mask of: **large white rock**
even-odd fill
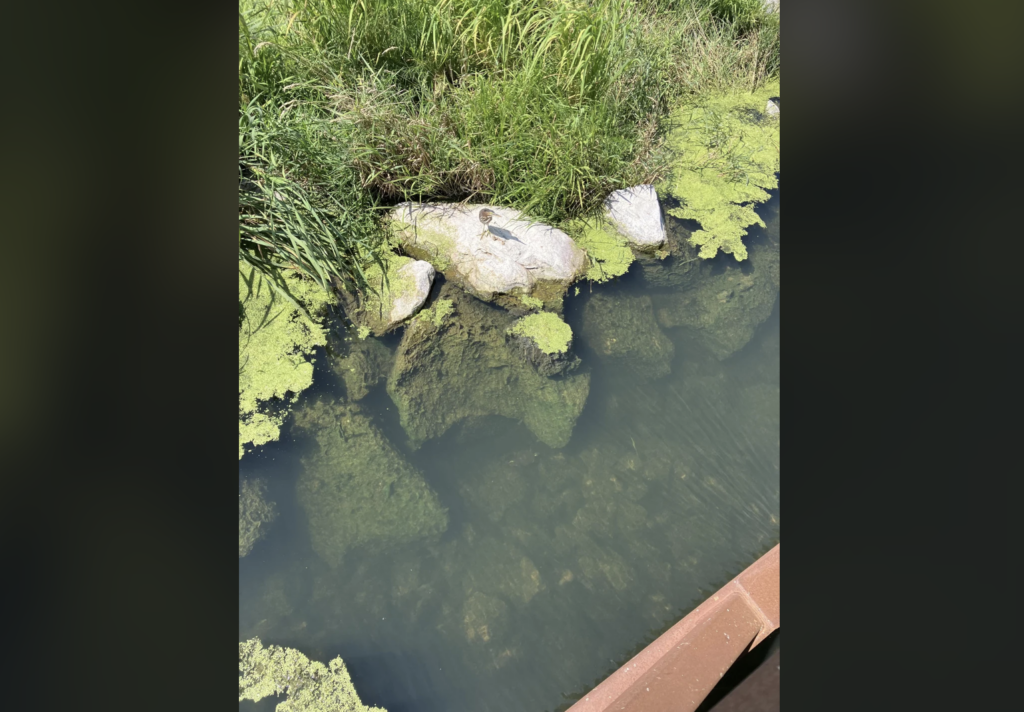
[[[662,214],[656,191],[652,185],[642,185],[636,187],[618,190],[609,195],[604,204],[606,218],[614,224],[618,232],[626,238],[631,245],[641,250],[648,250],[660,247],[665,242],[665,228]]]
[[[400,280],[407,290],[395,296],[390,314],[389,327],[402,321],[416,313],[424,304],[429,294],[435,274],[435,269],[430,263],[422,260],[417,260],[405,264],[397,270]]]
[[[408,254],[429,261],[449,278],[480,298],[490,300],[501,294],[531,295],[539,285],[555,283],[567,286],[584,272],[587,255],[563,232],[546,224],[528,221],[518,210],[493,206],[450,204],[417,204],[403,203],[390,213],[398,234]],[[481,224],[479,214],[484,207],[494,212],[494,216],[488,225]]]

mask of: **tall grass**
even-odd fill
[[[359,279],[361,262],[379,250],[384,238],[374,213],[401,200],[479,201],[505,204],[554,224],[596,211],[610,190],[657,179],[667,167],[661,144],[668,108],[690,95],[741,87],[753,89],[779,72],[778,19],[765,16],[758,3],[723,0],[277,0],[245,0],[240,18],[240,251],[262,269],[297,268],[319,280],[337,274]]]

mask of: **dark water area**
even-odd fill
[[[589,394],[567,445],[556,449],[544,444],[524,424],[498,415],[467,420],[412,448],[382,380],[359,402],[377,429],[437,495],[448,514],[447,528],[439,535],[373,553],[354,546],[340,561],[327,562],[313,550],[308,517],[295,492],[311,443],[286,428],[280,439],[240,460],[242,478],[264,478],[280,513],[267,535],[240,563],[239,641],[258,636],[265,643],[297,648],[315,661],[342,656],[364,703],[396,712],[553,712],[567,707],[780,540],[779,301],[777,295],[778,193],[759,211],[769,226],[750,230],[751,259],[741,265],[721,254],[700,280],[652,277],[658,268],[635,263],[618,281],[569,290],[563,313],[575,336],[575,349],[590,377]],[[298,404],[339,392],[327,353],[320,353],[314,384]],[[748,294],[773,295],[765,282],[774,280],[776,294],[754,321],[736,303]],[[641,340],[655,345],[623,352],[619,334],[641,334]],[[605,312],[630,325],[624,333],[596,324]],[[709,316],[700,324],[675,315],[698,304]],[[240,703],[240,710],[271,709],[284,698]],[[666,216],[667,227],[682,236],[685,225]],[[775,262],[754,258],[774,250]],[[401,334],[384,339],[394,349]]]

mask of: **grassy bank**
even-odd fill
[[[282,269],[297,269],[325,285],[334,277],[362,282],[362,267],[381,250],[385,239],[380,217],[385,209],[403,200],[473,201],[506,204],[556,226],[595,212],[611,190],[664,178],[670,157],[665,145],[671,109],[708,94],[760,88],[779,75],[779,28],[777,18],[766,15],[757,0],[378,0],[247,0],[240,5],[239,78],[240,258],[272,276]]]

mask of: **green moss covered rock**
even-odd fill
[[[627,241],[611,224],[603,219],[586,223],[576,223],[574,232],[576,244],[584,250],[588,257],[588,265],[585,278],[594,282],[605,282],[625,274],[634,260],[634,254]]]
[[[435,274],[434,267],[428,262],[390,253],[381,254],[382,266],[374,262],[363,268],[369,289],[356,290],[350,286],[341,291],[341,300],[347,315],[361,330],[363,334],[373,334],[379,336],[397,327],[421,308],[429,295]]]
[[[287,698],[276,706],[277,712],[386,712],[383,708],[366,706],[361,702],[342,659],[338,656],[327,664],[311,661],[299,651],[274,645],[264,648],[259,638],[239,643],[239,701],[247,700],[258,701],[268,696],[285,694]]]
[[[485,304],[448,282],[442,289],[440,297],[452,301],[454,314],[439,326],[428,320],[413,320],[404,333],[388,383],[388,392],[399,409],[402,424],[414,447],[442,434],[464,418],[489,415],[499,415],[521,421],[543,442],[552,447],[562,447],[567,443],[589,392],[589,373],[575,373],[558,379],[548,378],[506,346],[506,333],[515,318],[507,312]]]
[[[674,345],[663,333],[655,320],[652,302],[649,296],[608,295],[597,293],[590,298],[584,308],[581,333],[585,343],[601,357],[620,364],[644,380],[659,378],[669,373],[674,355]]]
[[[674,154],[672,171],[661,187],[680,201],[681,205],[668,211],[681,218],[696,220],[702,226],[690,236],[690,243],[698,248],[700,258],[710,259],[721,251],[741,261],[747,258],[747,250],[742,239],[751,225],[765,225],[754,211],[754,205],[768,200],[768,191],[779,186],[776,174],[780,169],[780,123],[778,117],[763,114],[769,97],[779,95],[779,82],[775,81],[752,93],[737,92],[694,100],[673,112],[672,119],[675,126],[667,137],[667,144]]]
[[[350,548],[361,547],[369,551],[381,551],[417,540],[437,536],[447,528],[447,511],[416,469],[411,466],[380,432],[358,405],[325,399],[310,404],[295,413],[294,427],[311,435],[316,442],[312,452],[303,457],[304,470],[297,483],[298,499],[307,515],[313,549],[331,566],[337,566]]]
[[[725,359],[743,348],[753,336],[758,326],[770,316],[778,296],[779,247],[763,235],[749,250],[749,259],[741,265],[732,260],[726,260],[719,270],[705,275],[690,289],[674,293],[654,295],[655,311],[658,323],[667,328],[683,327],[692,338],[710,351],[717,359]]]
[[[304,315],[290,303],[284,302],[254,268],[239,261],[239,292],[240,314],[239,341],[239,460],[245,454],[245,445],[259,446],[279,437],[281,425],[300,392],[311,385],[313,377],[312,350],[326,343],[326,331],[322,322],[328,306],[335,301],[333,295],[319,288],[313,281],[293,275],[286,277],[287,286],[299,302],[304,304],[309,316]]]
[[[393,353],[379,339],[367,338],[363,340],[355,340],[350,343],[347,353],[341,356],[336,356],[331,359],[331,368],[345,387],[346,397],[352,401],[358,401],[365,397],[373,386],[385,379],[392,365]]]

